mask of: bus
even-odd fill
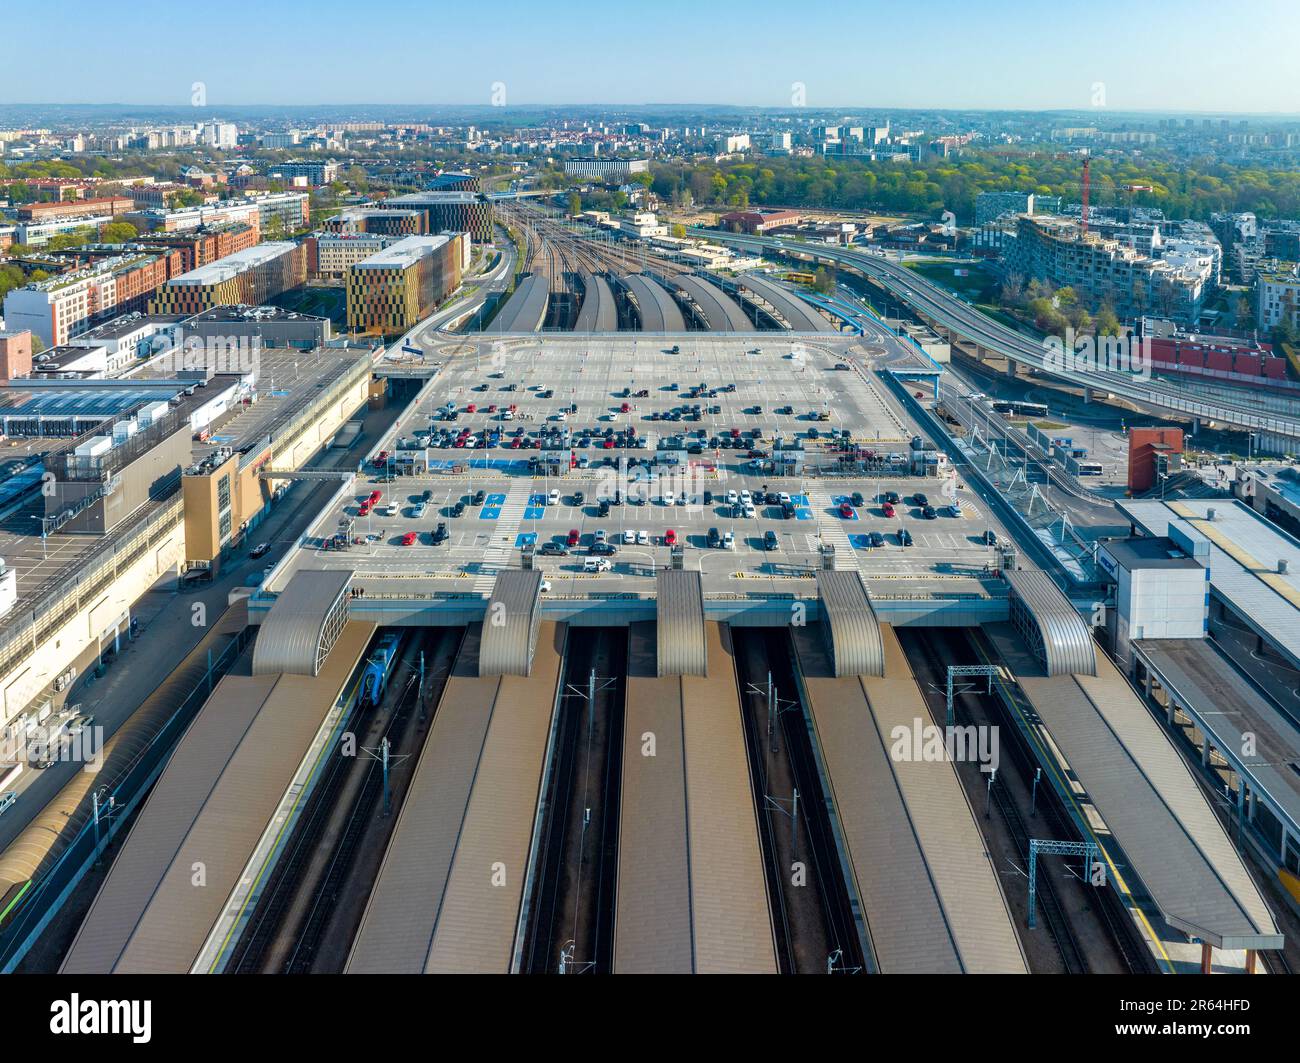
[[[1104,471],[1102,464],[1097,462],[1092,462],[1082,461],[1077,463],[1077,476],[1099,476],[1103,475]]]
[[[996,413],[1019,417],[1044,417],[1048,415],[1048,409],[1047,404],[1014,400],[994,400],[990,404],[992,410]]]
[[[807,284],[811,285],[814,282],[815,276],[812,272],[791,271],[784,274],[784,279],[789,282]]]

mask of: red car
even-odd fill
[[[733,428],[729,431],[732,438],[739,438],[741,434],[741,430],[738,428]]]
[[[621,404],[621,412],[626,413],[630,412],[631,408],[630,403],[625,402]]]
[[[401,540],[401,545],[406,546],[411,546],[415,544],[417,536],[417,533],[412,531],[404,534]]]
[[[475,403],[469,403],[466,408],[466,413],[472,414],[477,412],[477,407]]]
[[[882,512],[885,517],[895,517],[895,508],[891,503],[885,502],[882,507]]]
[[[614,438],[605,438],[603,441],[603,449],[612,449],[614,446]]]
[[[510,442],[510,449],[519,449],[521,445],[522,441],[520,437],[513,437]]]
[[[676,544],[677,540],[676,534],[674,529],[668,528],[664,534],[664,545],[671,547]]]
[[[853,507],[848,501],[841,503],[839,512],[841,517],[847,519],[852,519],[855,515]]]
[[[386,450],[381,452],[373,459],[373,464],[377,467],[384,467],[389,455]]]
[[[498,410],[496,404],[492,404],[487,407],[487,413],[494,413]]]
[[[571,529],[568,534],[567,539],[567,545],[572,548],[578,546],[580,539],[580,534],[578,529]]]
[[[369,516],[371,505],[370,501],[364,501],[359,505],[358,516],[363,517]]]
[[[368,502],[372,506],[380,501],[382,497],[382,492],[376,489],[372,491],[368,497]]]

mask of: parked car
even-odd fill
[[[665,531],[663,539],[664,545],[670,547],[676,545],[677,541],[676,533],[674,529],[670,528]]]
[[[897,534],[899,545],[905,547],[909,547],[913,545],[913,541],[912,536],[909,530],[905,528],[900,528]]]
[[[401,545],[406,546],[410,546],[415,545],[417,537],[417,533],[413,531],[403,534],[401,541]]]
[[[765,550],[770,551],[776,550],[778,546],[778,539],[776,533],[771,530],[767,530],[764,535],[763,542]]]
[[[543,543],[538,549],[538,553],[543,556],[565,556],[568,552],[566,546],[551,540]],[[569,545],[576,545],[575,541]]]
[[[255,559],[260,558],[269,552],[271,545],[269,542],[261,542],[254,546],[250,552],[249,557]]]
[[[879,531],[872,531],[869,535],[870,546],[874,548],[882,547],[885,543],[884,537]]]
[[[717,548],[721,546],[721,536],[717,527],[710,527],[707,533],[707,546],[710,548]]]

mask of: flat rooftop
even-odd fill
[[[445,235],[412,235],[404,238],[354,264],[353,269],[407,268],[446,244],[449,238]]]
[[[174,278],[166,283],[175,286],[194,286],[214,284],[238,275],[247,270],[264,264],[292,251],[297,245],[290,241],[274,241],[257,244],[253,247],[229,255]]]
[[[1211,588],[1255,629],[1300,663],[1300,542],[1240,501],[1219,499],[1186,499],[1175,501],[1117,501],[1117,508],[1148,535],[1167,536],[1171,525],[1193,530],[1210,541]],[[1286,562],[1286,571],[1279,571],[1279,562]]]

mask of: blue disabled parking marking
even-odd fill
[[[499,506],[485,506],[480,511],[480,519],[489,520],[495,520],[500,517],[501,509]]]
[[[846,502],[851,502],[851,497],[844,495],[832,496],[832,501],[834,505],[838,506]]]
[[[868,536],[855,534],[848,537],[853,548],[861,550],[866,550],[870,548],[870,540]]]
[[[506,495],[503,493],[493,493],[486,496],[485,505],[497,507],[502,506],[506,500]]]
[[[807,507],[809,504],[808,496],[803,494],[796,494],[791,496],[792,503],[797,507]]]
[[[809,520],[814,519],[814,515],[811,509],[806,506],[797,506],[795,512],[795,516],[797,520]]]
[[[544,507],[538,506],[533,506],[526,509],[522,519],[527,520],[534,520],[543,519],[545,512]]]
[[[545,505],[547,495],[539,493],[533,493],[529,499],[529,506],[536,507]]]
[[[517,535],[515,546],[517,549],[522,548],[527,545],[532,545],[536,543],[537,537],[537,533],[533,532],[526,532]]]

